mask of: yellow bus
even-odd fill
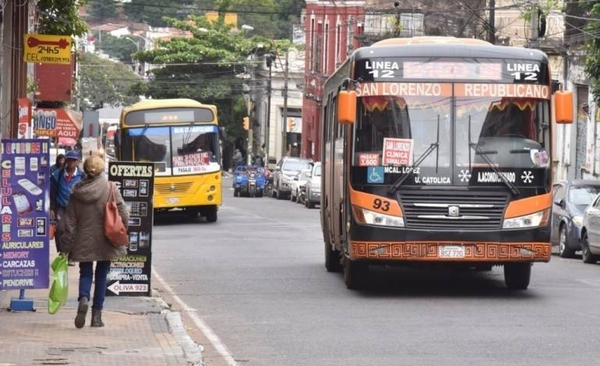
[[[208,222],[217,222],[217,212],[222,200],[221,182],[222,178],[221,156],[219,140],[219,129],[216,106],[201,103],[191,99],[160,99],[142,101],[122,110],[119,129],[115,135],[116,160],[125,161],[152,162],[155,164],[154,207],[155,211],[167,211],[175,209],[183,209],[191,217],[204,216]]]

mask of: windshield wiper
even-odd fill
[[[388,194],[393,194],[398,191],[401,186],[408,177],[413,174],[415,168],[416,168],[435,150],[437,150],[436,163],[436,174],[438,171],[439,151],[440,125],[440,119],[438,114],[437,131],[437,135],[436,142],[431,143],[429,147],[421,154],[415,163],[414,163],[409,171],[404,173],[388,190]]]
[[[486,151],[484,151],[479,147],[477,143],[472,142],[471,137],[471,116],[469,116],[469,124],[468,135],[469,147],[475,151],[477,155],[479,155],[491,169],[495,173],[498,175],[503,182],[509,189],[514,196],[519,196],[520,192],[519,191],[514,184],[509,181],[505,176],[489,158]],[[469,161],[470,169],[472,168],[471,161]]]

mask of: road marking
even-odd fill
[[[211,328],[196,314],[196,310],[188,306],[179,296],[175,294],[173,290],[167,283],[158,273],[153,266],[152,271],[152,275],[160,282],[162,286],[173,298],[178,304],[190,317],[199,330],[200,329],[204,335],[223,358],[229,366],[239,366],[225,345]]]

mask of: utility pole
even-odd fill
[[[270,53],[265,56],[266,58],[266,62],[268,69],[267,92],[267,113],[265,131],[265,147],[266,163],[268,167],[269,159],[270,123],[271,113],[271,105],[272,83],[272,64],[275,59],[275,54]]]
[[[495,10],[496,4],[495,0],[490,0],[489,3],[489,11],[488,32],[488,41],[492,44],[496,44],[496,38],[495,31],[496,33],[495,24]]]
[[[287,49],[285,57],[284,74],[283,99],[283,112],[282,135],[282,157],[284,157],[286,152],[287,144],[287,131],[286,131],[288,115],[288,75],[289,69],[288,65],[289,57],[289,49]]]

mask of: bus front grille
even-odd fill
[[[508,197],[505,193],[497,192],[449,191],[436,191],[420,190],[418,191],[403,191],[399,193],[400,202],[403,208],[406,228],[429,230],[497,230],[501,229],[502,218]]]
[[[172,193],[181,194],[189,193],[192,186],[192,182],[185,182],[181,183],[159,183],[155,185],[155,192],[162,194],[174,194]]]

